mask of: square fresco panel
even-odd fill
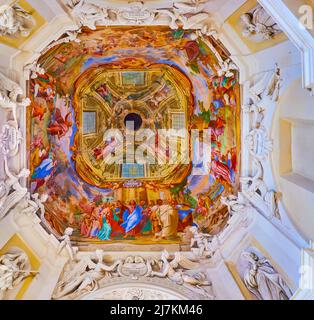
[[[29,137],[32,145],[29,157],[31,172],[30,188],[33,193],[47,194],[46,211],[43,221],[55,234],[62,234],[67,226],[74,229],[73,240],[82,243],[93,244],[123,241],[138,244],[149,244],[153,243],[178,244],[184,241],[184,236],[191,226],[195,225],[212,234],[217,234],[225,225],[228,218],[228,209],[220,204],[220,196],[238,192],[239,168],[239,88],[237,72],[232,76],[219,76],[216,71],[217,61],[208,44],[212,44],[225,60],[228,56],[220,44],[211,38],[195,39],[191,30],[173,30],[163,27],[106,27],[94,31],[85,30],[79,35],[80,41],[61,44],[51,49],[40,58],[39,62],[47,72],[31,80],[30,93],[32,102],[29,114]],[[133,122],[137,137],[148,128],[153,135],[145,140],[147,144],[142,153],[147,159],[159,158],[156,162],[134,163],[126,158],[128,144],[125,139],[126,123],[129,118]],[[185,129],[188,139],[180,139],[175,159],[173,147],[160,133],[161,129]],[[200,146],[210,154],[203,168],[192,162],[195,151]],[[197,143],[190,139],[191,130],[198,130],[202,136]],[[141,150],[141,141],[135,140],[135,150]]]

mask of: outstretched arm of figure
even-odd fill
[[[160,272],[152,271],[151,274],[151,276],[157,276],[155,277],[165,278],[167,275],[169,271],[170,266],[169,264]]]

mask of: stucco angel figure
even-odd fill
[[[198,264],[193,262],[186,258],[178,252],[175,253],[175,255],[174,259],[170,262],[168,261],[169,257],[169,254],[165,249],[161,254],[160,260],[157,262],[159,269],[160,267],[159,271],[152,271],[151,274],[152,277],[157,276],[157,277],[166,278],[166,277],[177,284],[182,285],[184,282],[182,269],[178,269],[179,266],[186,269],[191,269],[195,268],[199,265]],[[153,264],[155,264],[154,261]]]
[[[250,105],[246,105],[242,107],[242,110],[247,113],[252,113],[253,116],[252,123],[253,128],[260,128],[262,123],[264,119],[264,113],[265,109],[253,103]]]
[[[208,234],[206,234],[199,232],[197,227],[194,226],[189,228],[192,234],[191,243],[190,245],[192,250],[196,245],[198,249],[198,256],[202,257],[203,256],[209,256],[212,250],[211,249],[210,242],[212,238],[212,236]]]
[[[244,274],[244,282],[249,291],[260,300],[289,300],[292,295],[292,293],[290,289],[279,273],[277,272],[266,258],[262,258],[258,257],[255,253],[251,252],[243,252],[241,255],[242,260],[247,263],[247,267]]]
[[[29,266],[30,266],[28,256],[23,252],[19,252],[17,253],[7,253],[0,257],[0,300],[5,298],[6,291],[13,289],[19,285],[24,279],[37,271],[28,270]]]
[[[207,280],[206,275],[202,272],[198,272],[190,275],[187,271],[183,271],[183,269],[187,270],[191,270],[196,269],[199,265],[198,263],[194,262],[183,256],[180,252],[176,252],[173,260],[169,262],[169,254],[165,249],[161,255],[160,261],[158,261],[159,271],[152,271],[150,276],[153,277],[167,278],[172,281],[178,285],[182,285],[189,288],[189,289],[205,296],[208,298],[214,298],[201,286],[210,286],[211,282]],[[179,270],[179,267],[184,268]]]
[[[221,198],[221,202],[222,204],[227,206],[229,214],[232,216],[234,213],[239,212],[244,209],[245,205],[244,203],[240,201],[238,197],[233,195],[229,195],[226,197],[222,196]]]
[[[158,10],[158,15],[165,15],[170,18],[169,27],[174,30],[178,29],[180,25],[182,25],[182,29],[186,30],[191,29],[199,29],[201,30],[204,26],[206,20],[206,26],[208,21],[207,21],[210,16],[207,12],[202,12],[200,7],[192,4],[190,5],[186,2],[182,3],[176,2],[173,9],[164,9]],[[208,31],[209,26],[206,30]]]
[[[244,37],[249,38],[253,41],[260,42],[273,38],[276,34],[280,32],[280,29],[276,28],[277,26],[276,22],[270,17],[263,7],[258,6],[254,11],[242,14],[241,17],[241,21],[244,27],[243,28],[242,33]]]
[[[68,228],[65,229],[64,233],[65,234],[58,239],[62,242],[60,242],[57,252],[57,254],[59,254],[65,249],[67,252],[69,256],[71,261],[74,260],[75,255],[75,251],[71,243],[71,238],[70,238],[73,232],[73,228],[68,227]]]
[[[108,265],[103,262],[103,250],[96,250],[96,256],[97,260],[96,264],[89,256],[83,259],[66,273],[63,279],[58,283],[54,294],[53,295],[53,299],[64,299],[71,298],[71,299],[87,292],[91,292],[97,290],[99,287],[99,281],[106,277],[111,277],[114,272],[117,268],[122,262],[121,260],[115,261],[112,265]]]
[[[15,123],[17,124],[17,118],[16,111],[18,106],[25,107],[27,107],[30,103],[31,102],[29,98],[25,98],[24,95],[22,88],[15,82],[8,78],[0,72],[0,107],[4,108],[5,109],[11,109]]]
[[[105,23],[106,21],[110,21],[108,10],[105,8],[92,3],[88,3],[88,2],[84,0],[74,1],[73,0],[68,2],[68,6],[72,9],[72,15],[77,18],[78,18],[82,26],[86,26],[92,30],[96,30],[96,27],[99,22]]]
[[[30,14],[17,5],[11,6],[2,6],[2,10],[0,7],[0,36],[15,36],[19,35],[23,37],[28,37],[32,29],[35,25],[35,21],[31,14]]]
[[[0,190],[0,220],[5,216],[8,211],[14,207],[18,202],[24,198],[28,191],[27,189],[21,185],[19,180],[28,177],[30,173],[30,171],[26,169],[22,169],[17,175],[12,174],[10,170],[9,170],[7,157],[5,155],[4,160],[4,165],[5,173],[7,177],[5,181],[1,183]]]
[[[24,208],[21,212],[24,214],[29,215],[37,213],[38,210],[40,210],[40,216],[44,215],[45,213],[45,208],[43,204],[44,203],[47,201],[48,197],[48,195],[46,194],[39,195],[38,193],[32,194],[31,196],[29,192],[26,196],[26,200],[27,204],[26,208]]]

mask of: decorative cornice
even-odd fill
[[[71,0],[66,2],[71,14],[77,22],[79,26],[84,26],[89,28],[95,30],[97,26],[120,25],[168,25],[172,29],[176,29],[181,28],[185,30],[188,29],[201,30],[202,34],[211,35],[216,32],[214,23],[212,17],[208,12],[204,11],[204,5],[207,1],[201,0],[189,2],[187,1],[174,1],[171,7],[159,8],[152,8],[148,6],[142,1],[130,1],[127,6],[123,5],[114,5],[105,2],[102,4],[88,2],[84,0],[73,1]]]

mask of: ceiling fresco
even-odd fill
[[[218,70],[216,58],[210,48],[212,44],[225,60],[229,56],[220,43],[210,38],[197,38],[193,32],[188,30],[171,30],[166,27],[108,27],[95,30],[83,29],[76,42],[63,43],[52,48],[40,58],[39,63],[47,71],[29,82],[32,103],[28,113],[30,149],[29,158],[31,173],[30,187],[32,192],[49,195],[45,205],[46,211],[43,221],[59,235],[68,227],[74,228],[72,239],[80,243],[98,243],[123,241],[139,244],[163,243],[167,244],[180,243],[188,226],[197,225],[206,232],[217,234],[228,221],[228,210],[220,203],[220,196],[238,192],[240,139],[239,126],[239,88],[237,72],[222,75]],[[106,139],[105,132],[116,129],[125,134],[128,119],[134,124],[136,134],[147,128],[155,134],[145,152],[146,156],[159,154],[159,147],[164,144],[164,158],[162,163],[143,164],[125,161],[126,143],[122,148],[117,148],[118,134]],[[194,171],[192,164],[196,146],[190,135],[193,130],[199,130],[203,135],[198,144],[211,151],[205,172]],[[158,129],[184,130],[188,138],[180,140],[180,151],[178,157],[182,159],[187,155],[188,161],[173,161],[170,144],[163,140]],[[120,157],[124,160],[120,163],[107,164],[106,157]]]

